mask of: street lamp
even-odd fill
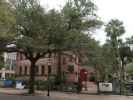
[[[48,66],[48,87],[47,92],[47,96],[50,96],[50,82],[49,78],[51,71],[51,54],[49,54],[49,57],[47,62]]]
[[[50,67],[52,66],[48,65],[48,85],[47,96],[50,96],[50,82],[49,78],[50,72]]]

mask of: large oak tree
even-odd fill
[[[72,0],[68,1],[61,11],[52,10],[48,11],[45,11],[40,5],[38,0],[11,0],[13,4],[13,8],[16,12],[16,31],[15,42],[17,50],[25,55],[27,59],[29,59],[31,63],[30,77],[29,82],[29,92],[30,94],[34,93],[35,70],[37,60],[43,57],[47,54],[53,52],[59,53],[63,51],[78,51],[87,46],[86,44],[89,38],[86,38],[89,36],[83,33],[89,33],[92,29],[96,28],[101,25],[101,23],[98,19],[96,15],[94,14],[95,6],[91,1],[92,0],[85,1],[87,0]],[[59,61],[59,66],[60,66],[60,62]],[[59,68],[60,71],[60,67]]]

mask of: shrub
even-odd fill
[[[94,82],[96,81],[96,77],[93,75],[92,74],[89,78],[89,81]]]

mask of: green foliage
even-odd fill
[[[126,43],[124,44],[128,45],[126,46],[130,48],[130,53],[128,49],[128,51],[129,53],[127,54],[131,54],[127,57],[129,58],[130,56],[130,61],[132,61],[133,55],[133,46],[132,48],[133,42],[133,36],[131,36],[131,37],[126,39]]]
[[[19,49],[21,53],[24,53],[27,58],[31,61],[32,66],[31,67],[31,71],[33,68],[33,72],[31,72],[31,77],[32,77],[31,81],[34,81],[34,65],[38,59],[45,56],[45,54],[52,52],[58,52],[67,50],[79,52],[85,50],[87,47],[89,42],[87,41],[90,39],[87,34],[86,36],[85,32],[90,33],[91,30],[99,27],[102,23],[95,14],[96,7],[95,7],[94,3],[90,0],[71,0],[68,2],[66,4],[61,10],[60,12],[55,10],[51,10],[46,12],[40,5],[38,0],[9,0],[10,2],[9,4],[5,3],[4,6],[1,6],[4,12],[0,16],[5,16],[6,19],[1,19],[4,17],[0,17],[0,18],[0,22],[4,23],[8,26],[9,24],[9,29],[10,29],[12,25],[14,30],[14,25],[15,23],[15,33],[14,31],[13,29],[14,34],[13,34],[11,30],[9,35],[13,35],[15,34],[15,41],[17,49]],[[12,8],[10,12],[10,10],[6,11],[7,7],[9,10],[9,7]],[[4,26],[3,30],[7,29]],[[1,22],[4,20],[5,22]],[[9,32],[5,32],[3,33],[7,33]],[[6,36],[8,35],[3,34]],[[33,83],[35,82],[30,82]]]
[[[77,84],[73,83],[67,83],[69,84],[64,84],[60,85],[62,86],[62,91],[69,92],[77,92]],[[80,91],[80,90],[79,89],[79,91]]]
[[[96,13],[94,13],[97,8],[96,5],[91,1],[93,0],[68,0],[67,4],[65,4],[69,7],[68,10],[70,7],[71,10],[76,11],[78,15],[83,16],[83,17],[86,16],[94,14]],[[68,11],[68,13],[69,13],[69,12]],[[72,13],[71,12],[71,14],[72,14]]]
[[[68,30],[74,30],[79,32],[83,31],[87,31],[92,28],[97,28],[95,27],[101,26],[102,23],[94,13],[96,9],[94,8],[96,8],[94,4],[91,0],[69,0],[66,4],[62,10],[64,16],[67,21],[69,26],[68,25]]]
[[[128,63],[130,64],[127,64],[126,68],[126,72],[131,75],[133,75],[133,63]]]
[[[100,53],[101,55],[100,51],[101,53],[101,48],[98,42],[93,39],[89,39],[87,46],[86,50],[87,48],[86,52],[87,58],[88,58],[86,64],[88,63],[89,65],[94,66],[97,64],[99,64],[100,61],[99,61],[101,58]]]
[[[47,39],[46,41],[48,33],[46,33],[46,24],[45,22],[47,18],[48,17],[44,16],[44,12],[42,8],[40,6],[36,1],[37,0],[21,0],[23,1],[18,1],[18,4],[16,9],[17,17],[17,23],[16,21],[17,27],[17,35],[18,33],[17,44],[18,48],[20,48],[26,51],[27,53],[27,49],[31,50],[31,52],[35,52],[35,54],[38,50],[38,52],[42,50],[42,48],[47,48]]]
[[[111,76],[112,77],[115,71],[113,70],[116,69],[116,65],[114,64],[115,60],[113,55],[112,52],[112,48],[110,44],[109,42],[109,44],[107,43],[103,45],[102,48],[103,62],[103,66],[102,64],[104,71],[104,80],[108,81],[109,79],[110,81],[109,76]]]
[[[133,44],[133,36],[131,36],[131,37],[126,39],[126,44],[130,45]]]
[[[15,24],[15,18],[14,11],[11,6],[8,2],[5,1],[7,0],[0,0],[0,39],[10,39],[11,40],[15,35],[14,31],[16,30],[14,30],[15,26],[14,28]]]
[[[127,38],[125,44],[127,48],[128,46],[128,52],[127,50],[123,50],[127,53],[125,54],[129,56],[127,57],[129,62],[133,62],[133,46],[132,48],[133,42],[133,36],[129,37],[131,38]]]
[[[117,19],[113,19],[106,25],[105,32],[107,32],[107,36],[111,38],[112,39],[120,36],[125,33],[125,30],[122,22]]]
[[[108,65],[109,64],[105,61],[109,58],[106,58],[106,53],[104,52],[108,51],[103,48],[105,47],[100,46],[99,42],[93,39],[89,38],[88,37],[88,41],[86,43],[86,47],[83,53],[82,52],[81,50],[80,52],[82,56],[81,57],[81,62],[82,62],[81,64],[86,66],[93,67],[95,71],[95,75],[96,81],[102,81],[104,80],[106,75],[104,75],[108,72],[106,72],[106,68]]]
[[[96,81],[96,76],[95,75],[91,75],[89,78],[89,81],[94,82]]]
[[[16,78],[15,76],[11,76],[7,78],[7,80],[11,80],[15,82]]]
[[[116,19],[114,20],[113,18],[107,25],[105,29],[105,32],[107,32],[107,36],[110,38],[109,41],[111,48],[112,54],[113,60],[112,58],[113,66],[116,66],[115,70],[119,70],[119,63],[121,63],[117,60],[119,59],[120,60],[120,53],[118,48],[119,46],[119,39],[121,35],[125,33],[125,30],[122,22]]]
[[[0,69],[4,68],[5,66],[4,61],[3,52],[1,52],[0,55]]]
[[[100,46],[98,42],[92,39],[89,39],[88,44],[86,50],[89,50],[85,52],[85,53],[87,57],[87,58],[83,60],[85,64],[89,64],[87,65],[92,66],[95,68],[96,72],[96,79],[97,81],[101,80],[99,81],[103,81],[107,80],[106,81],[110,80],[111,76],[112,78],[115,72],[116,73],[119,69],[119,65],[118,56],[120,60],[120,56],[119,49],[118,47],[120,47],[120,37],[125,31],[123,24],[123,23],[116,19],[117,20],[111,20],[106,26],[105,30],[107,33],[107,37],[108,35],[109,39],[104,45]]]
[[[17,18],[17,32],[18,36],[17,41],[17,46],[26,52],[31,53],[32,51],[32,54],[37,55],[38,53],[43,54],[48,53],[46,52],[55,50],[58,51],[78,49],[84,47],[85,43],[84,41],[87,41],[87,35],[84,34],[84,31],[88,31],[91,28],[93,28],[101,25],[101,21],[96,17],[92,19],[88,19],[87,15],[93,17],[94,15],[92,14],[94,5],[91,1],[76,1],[76,0],[68,2],[66,4],[60,12],[53,10],[46,12],[44,10],[39,4],[36,0],[21,0],[23,1],[18,1],[16,8]],[[81,14],[84,12],[86,14]],[[85,9],[80,9],[83,8]],[[82,10],[84,11],[79,11]]]
[[[3,62],[0,62],[0,69],[4,68],[5,66]]]
[[[50,77],[49,81],[47,80],[43,81],[45,80],[39,80],[35,81],[35,85],[37,90],[47,90],[48,89],[48,85],[49,85],[51,90],[54,90],[56,87],[55,83],[55,79],[51,78]],[[54,76],[49,76],[52,77]]]
[[[35,82],[37,83],[36,84],[35,83],[37,90],[47,90],[48,82],[49,81],[44,81],[40,80]]]

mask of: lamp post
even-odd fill
[[[48,64],[48,85],[47,96],[50,96],[50,81],[49,80],[50,68],[49,69],[50,66]]]
[[[50,96],[50,81],[49,79],[50,77],[49,78],[51,71],[50,67],[51,69],[51,53],[49,51],[49,57],[47,62],[48,66],[48,87],[47,92],[47,96]]]

